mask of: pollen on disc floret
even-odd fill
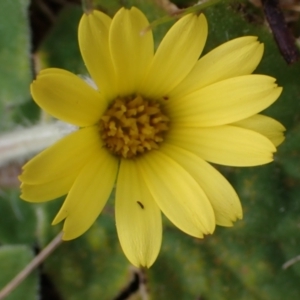
[[[101,118],[100,123],[100,129],[102,138],[106,147],[113,153],[124,158],[132,158],[144,153],[153,149],[158,149],[160,143],[164,140],[164,136],[169,128],[169,119],[163,112],[159,102],[148,100],[137,94],[136,96],[119,98],[115,99],[112,104]]]

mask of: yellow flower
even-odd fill
[[[207,162],[233,166],[254,166],[271,162],[276,148],[283,140],[284,127],[276,121],[258,113],[272,104],[283,90],[275,84],[275,79],[264,75],[250,75],[262,59],[263,47],[253,36],[237,38],[222,45],[199,59],[207,37],[207,23],[203,14],[199,16],[191,14],[180,19],[168,32],[154,54],[152,31],[140,34],[149,24],[143,13],[136,8],[127,9],[121,8],[112,19],[98,10],[82,16],[79,26],[79,45],[86,66],[97,87],[93,88],[83,80],[67,71],[59,69],[47,69],[42,71],[31,86],[32,95],[37,104],[53,116],[80,128],[41,153],[26,164],[21,175],[23,199],[32,202],[43,202],[68,194],[52,224],[64,221],[64,240],[74,239],[89,229],[101,212],[115,185],[116,189],[115,212],[117,230],[121,245],[130,262],[137,266],[151,266],[159,253],[162,236],[161,210],[181,231],[198,238],[214,232],[215,225],[228,226],[243,216],[240,201],[234,190],[225,178]]]

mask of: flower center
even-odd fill
[[[105,145],[112,153],[125,158],[132,158],[153,149],[158,149],[160,143],[163,141],[164,135],[168,129],[169,118],[161,111],[161,107],[159,103],[143,99],[139,94],[137,96],[129,98],[117,98],[103,116],[100,121],[101,133]]]

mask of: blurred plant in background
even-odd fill
[[[223,1],[204,10],[210,28],[205,53],[230,39],[247,35],[256,35],[265,45],[265,53],[262,61],[255,73],[266,74],[276,78],[279,85],[285,88],[279,100],[263,113],[280,121],[287,129],[286,142],[278,148],[273,164],[250,168],[232,168],[218,167],[237,191],[242,202],[244,219],[228,230],[218,227],[213,235],[200,240],[187,236],[164,219],[164,237],[160,255],[150,270],[140,270],[132,267],[123,255],[116,235],[113,196],[97,221],[86,234],[74,241],[64,243],[6,299],[14,299],[53,299],[149,299],[238,299],[295,299],[300,293],[300,264],[295,263],[287,269],[281,268],[288,260],[300,254],[300,161],[300,121],[300,67],[298,61],[288,67],[265,21],[261,1],[239,1]],[[29,85],[37,72],[46,67],[64,68],[76,74],[87,75],[77,44],[77,26],[82,13],[81,1],[45,0],[0,1],[0,168],[0,289],[58,234],[61,228],[48,226],[62,203],[63,199],[40,205],[33,205],[20,201],[17,176],[23,163],[35,153],[46,147],[65,134],[69,129],[42,114],[30,98]],[[178,9],[192,6],[196,2],[190,1],[108,1],[95,0],[88,3],[112,16],[122,6],[130,7],[134,5],[141,9],[151,21],[176,13]],[[295,36],[299,36],[299,1],[283,1],[283,15],[291,31]],[[153,27],[156,46],[173,21]]]

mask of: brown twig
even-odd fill
[[[263,9],[268,23],[272,31],[274,38],[283,57],[289,65],[299,60],[299,53],[297,47],[296,47],[294,38],[289,30],[285,21],[284,16],[282,12],[279,7],[278,0],[262,0]]]

